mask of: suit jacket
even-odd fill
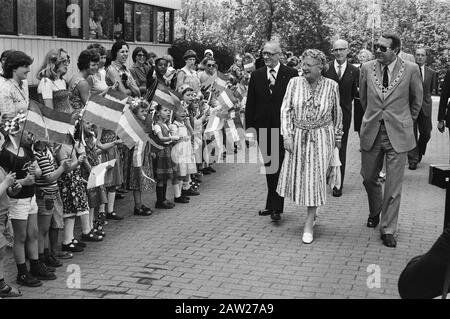
[[[263,67],[253,72],[250,79],[245,113],[246,125],[246,129],[253,128],[257,130],[261,128],[280,128],[280,111],[282,102],[289,82],[291,78],[298,76],[298,71],[289,67],[285,66],[281,64],[277,77],[274,89],[272,94],[270,94],[269,86],[270,82],[267,76],[267,67]]]
[[[450,103],[448,103],[448,101],[450,97],[450,69],[448,69],[444,81],[442,85],[440,100],[439,108],[438,121],[446,121],[446,126],[450,128]]]
[[[432,113],[432,93],[433,91],[437,91],[437,73],[433,70],[425,66],[424,71],[425,69],[425,78],[423,82],[423,99],[422,108],[423,114],[427,117],[431,117]]]
[[[331,79],[335,81],[339,84],[340,101],[340,105],[342,109],[343,115],[343,124],[344,130],[348,130],[350,128],[352,115],[352,103],[358,93],[359,69],[348,62],[347,63],[347,67],[340,81],[334,66],[334,61],[329,63],[329,68],[324,74],[324,76]]]
[[[413,125],[419,114],[423,100],[423,88],[418,65],[398,58],[394,68],[387,91],[383,87],[383,77],[381,64],[376,60],[365,63],[361,68],[360,81],[360,93],[361,105],[365,111],[361,128],[361,148],[365,151],[370,151],[373,146],[381,125],[380,120],[384,120],[387,133],[390,141],[395,151],[399,153],[408,152],[416,147],[416,142],[413,130]]]

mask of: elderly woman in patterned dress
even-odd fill
[[[338,84],[334,81],[321,76],[322,70],[328,66],[325,55],[320,50],[306,50],[302,56],[303,75],[292,79],[288,86],[281,109],[281,127],[285,148],[287,153],[282,166],[277,191],[281,196],[291,198],[298,206],[308,206],[308,213],[304,228],[303,242],[309,244],[313,242],[313,227],[318,207],[326,203],[327,172],[335,147],[340,147],[340,142],[343,134],[342,127],[342,115],[339,103],[339,93]]]

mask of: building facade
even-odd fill
[[[115,40],[120,38],[125,40],[130,46],[131,51],[138,46],[144,47],[147,51],[156,53],[158,56],[166,54],[173,41],[174,33],[174,11],[181,9],[181,0],[25,0],[0,0],[0,52],[9,49],[22,50],[35,59],[28,80],[31,85],[37,85],[36,74],[47,52],[52,49],[62,48],[68,52],[72,61],[68,76],[77,71],[76,61],[79,54],[91,43],[97,42],[110,49]],[[132,65],[131,54],[129,64]]]

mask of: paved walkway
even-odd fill
[[[111,222],[107,227],[107,236],[103,242],[89,245],[85,252],[77,255],[57,271],[58,280],[46,282],[39,288],[22,288],[25,298],[256,298],[398,298],[397,281],[402,270],[410,258],[427,251],[442,232],[445,191],[428,184],[429,163],[447,163],[449,158],[448,133],[441,135],[435,128],[429,150],[416,172],[406,170],[399,224],[398,248],[394,249],[384,248],[379,237],[379,232],[365,227],[368,214],[367,198],[360,175],[360,156],[357,133],[350,135],[347,175],[343,197],[338,199],[330,197],[327,205],[320,210],[320,222],[316,228],[315,241],[311,246],[302,244],[301,239],[306,209],[287,204],[282,222],[278,225],[272,224],[269,217],[259,217],[256,212],[264,206],[265,180],[259,173],[259,166],[252,164],[217,164],[217,174],[206,177],[201,189],[202,195],[192,199],[190,205],[178,205],[174,210],[160,211],[147,218],[131,216],[132,194],[118,203],[118,210],[128,216],[122,222]],[[11,256],[6,265],[7,281],[14,282],[16,272]],[[81,276],[81,288],[67,288],[76,286],[76,272],[79,268]],[[154,204],[154,193],[146,196],[146,204]]]

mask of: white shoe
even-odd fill
[[[313,241],[313,235],[314,234],[305,232],[303,235],[302,239],[303,243],[307,244],[311,244]]]

